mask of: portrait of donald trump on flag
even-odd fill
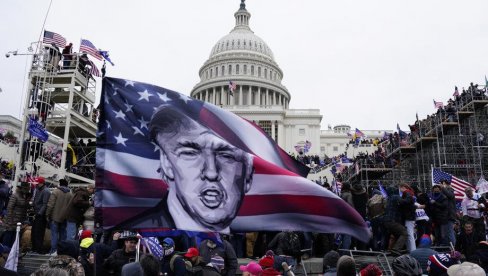
[[[259,126],[217,106],[154,85],[113,78],[104,78],[103,82],[97,138],[97,168],[95,205],[105,228],[121,228],[138,230],[151,236],[162,229],[173,229],[221,233],[259,231],[278,231],[285,230],[348,234],[366,241],[369,237],[369,231],[363,219],[354,209],[333,193],[305,178],[308,172],[307,168],[288,155]]]

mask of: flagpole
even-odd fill
[[[15,241],[8,256],[7,260],[4,266],[4,268],[16,272],[18,267],[19,249],[19,235],[21,227],[21,223],[19,222],[17,223],[16,232],[16,236]]]
[[[140,251],[141,239],[142,238],[138,237],[138,240],[136,248],[136,260],[134,261],[139,262],[140,256]]]

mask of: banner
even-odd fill
[[[160,229],[177,229],[194,231],[227,233],[232,230],[237,232],[290,230],[329,233],[345,233],[366,241],[369,237],[369,231],[364,221],[356,211],[341,199],[326,189],[305,178],[309,170],[286,153],[257,125],[221,108],[157,86],[122,79],[104,78],[101,99],[101,110],[98,128],[97,146],[96,209],[103,216],[103,228],[134,229],[157,233]]]
[[[29,134],[39,139],[43,142],[46,142],[48,139],[48,133],[45,129],[43,125],[41,124],[36,120],[31,117],[29,118],[28,127]]]

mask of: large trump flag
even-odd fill
[[[150,137],[151,121],[161,106],[170,106],[173,113],[183,114],[228,144],[251,157],[253,173],[252,184],[243,197],[236,214],[227,230],[241,232],[266,230],[271,231],[290,230],[329,233],[345,233],[366,241],[369,237],[369,231],[363,219],[353,208],[331,192],[306,179],[308,169],[287,154],[257,125],[223,109],[176,92],[149,84],[114,78],[104,78],[103,82],[97,138],[97,148],[96,207],[101,216],[105,228],[121,227],[138,229],[144,232],[156,232],[168,226],[163,224],[145,224],[143,220],[151,211],[161,205],[161,201],[168,199],[168,183],[161,173],[161,144],[155,143]],[[181,223],[174,228],[185,230],[196,230],[193,223]],[[215,207],[209,202],[209,217]],[[206,197],[214,198],[218,197],[207,191]]]

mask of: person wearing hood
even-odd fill
[[[439,185],[434,185],[432,189],[432,197],[430,203],[431,203],[432,219],[435,226],[434,231],[437,245],[447,245],[447,236],[448,208],[447,210],[448,205],[448,201],[445,195],[443,194]]]
[[[408,184],[402,183],[400,186],[401,198],[399,201],[399,206],[403,221],[408,233],[407,248],[408,251],[411,252],[416,249],[414,233],[416,214],[416,209],[415,202],[413,197],[414,193]]]
[[[67,225],[66,229],[67,233],[67,239],[75,240],[78,227],[83,223],[85,211],[91,206],[89,201],[90,197],[90,191],[85,188],[79,187],[74,190],[73,197],[69,205],[66,209],[66,215]]]
[[[51,236],[51,248],[50,253],[56,252],[57,248],[58,241],[62,241],[66,240],[66,219],[64,213],[70,202],[72,198],[72,195],[68,187],[68,182],[64,179],[59,179],[59,186],[52,192],[47,205],[46,216],[47,220],[50,224]]]
[[[186,263],[184,257],[176,254],[174,239],[168,237],[163,240],[162,245],[164,252],[164,256],[161,262],[162,268],[161,266],[161,271],[163,275],[174,276],[183,276],[187,273]]]
[[[424,274],[428,274],[427,267],[428,260],[430,255],[431,256],[437,254],[438,254],[438,252],[432,249],[431,250],[432,241],[429,235],[425,234],[420,238],[418,247],[410,253],[411,256],[417,260],[420,264]]]

